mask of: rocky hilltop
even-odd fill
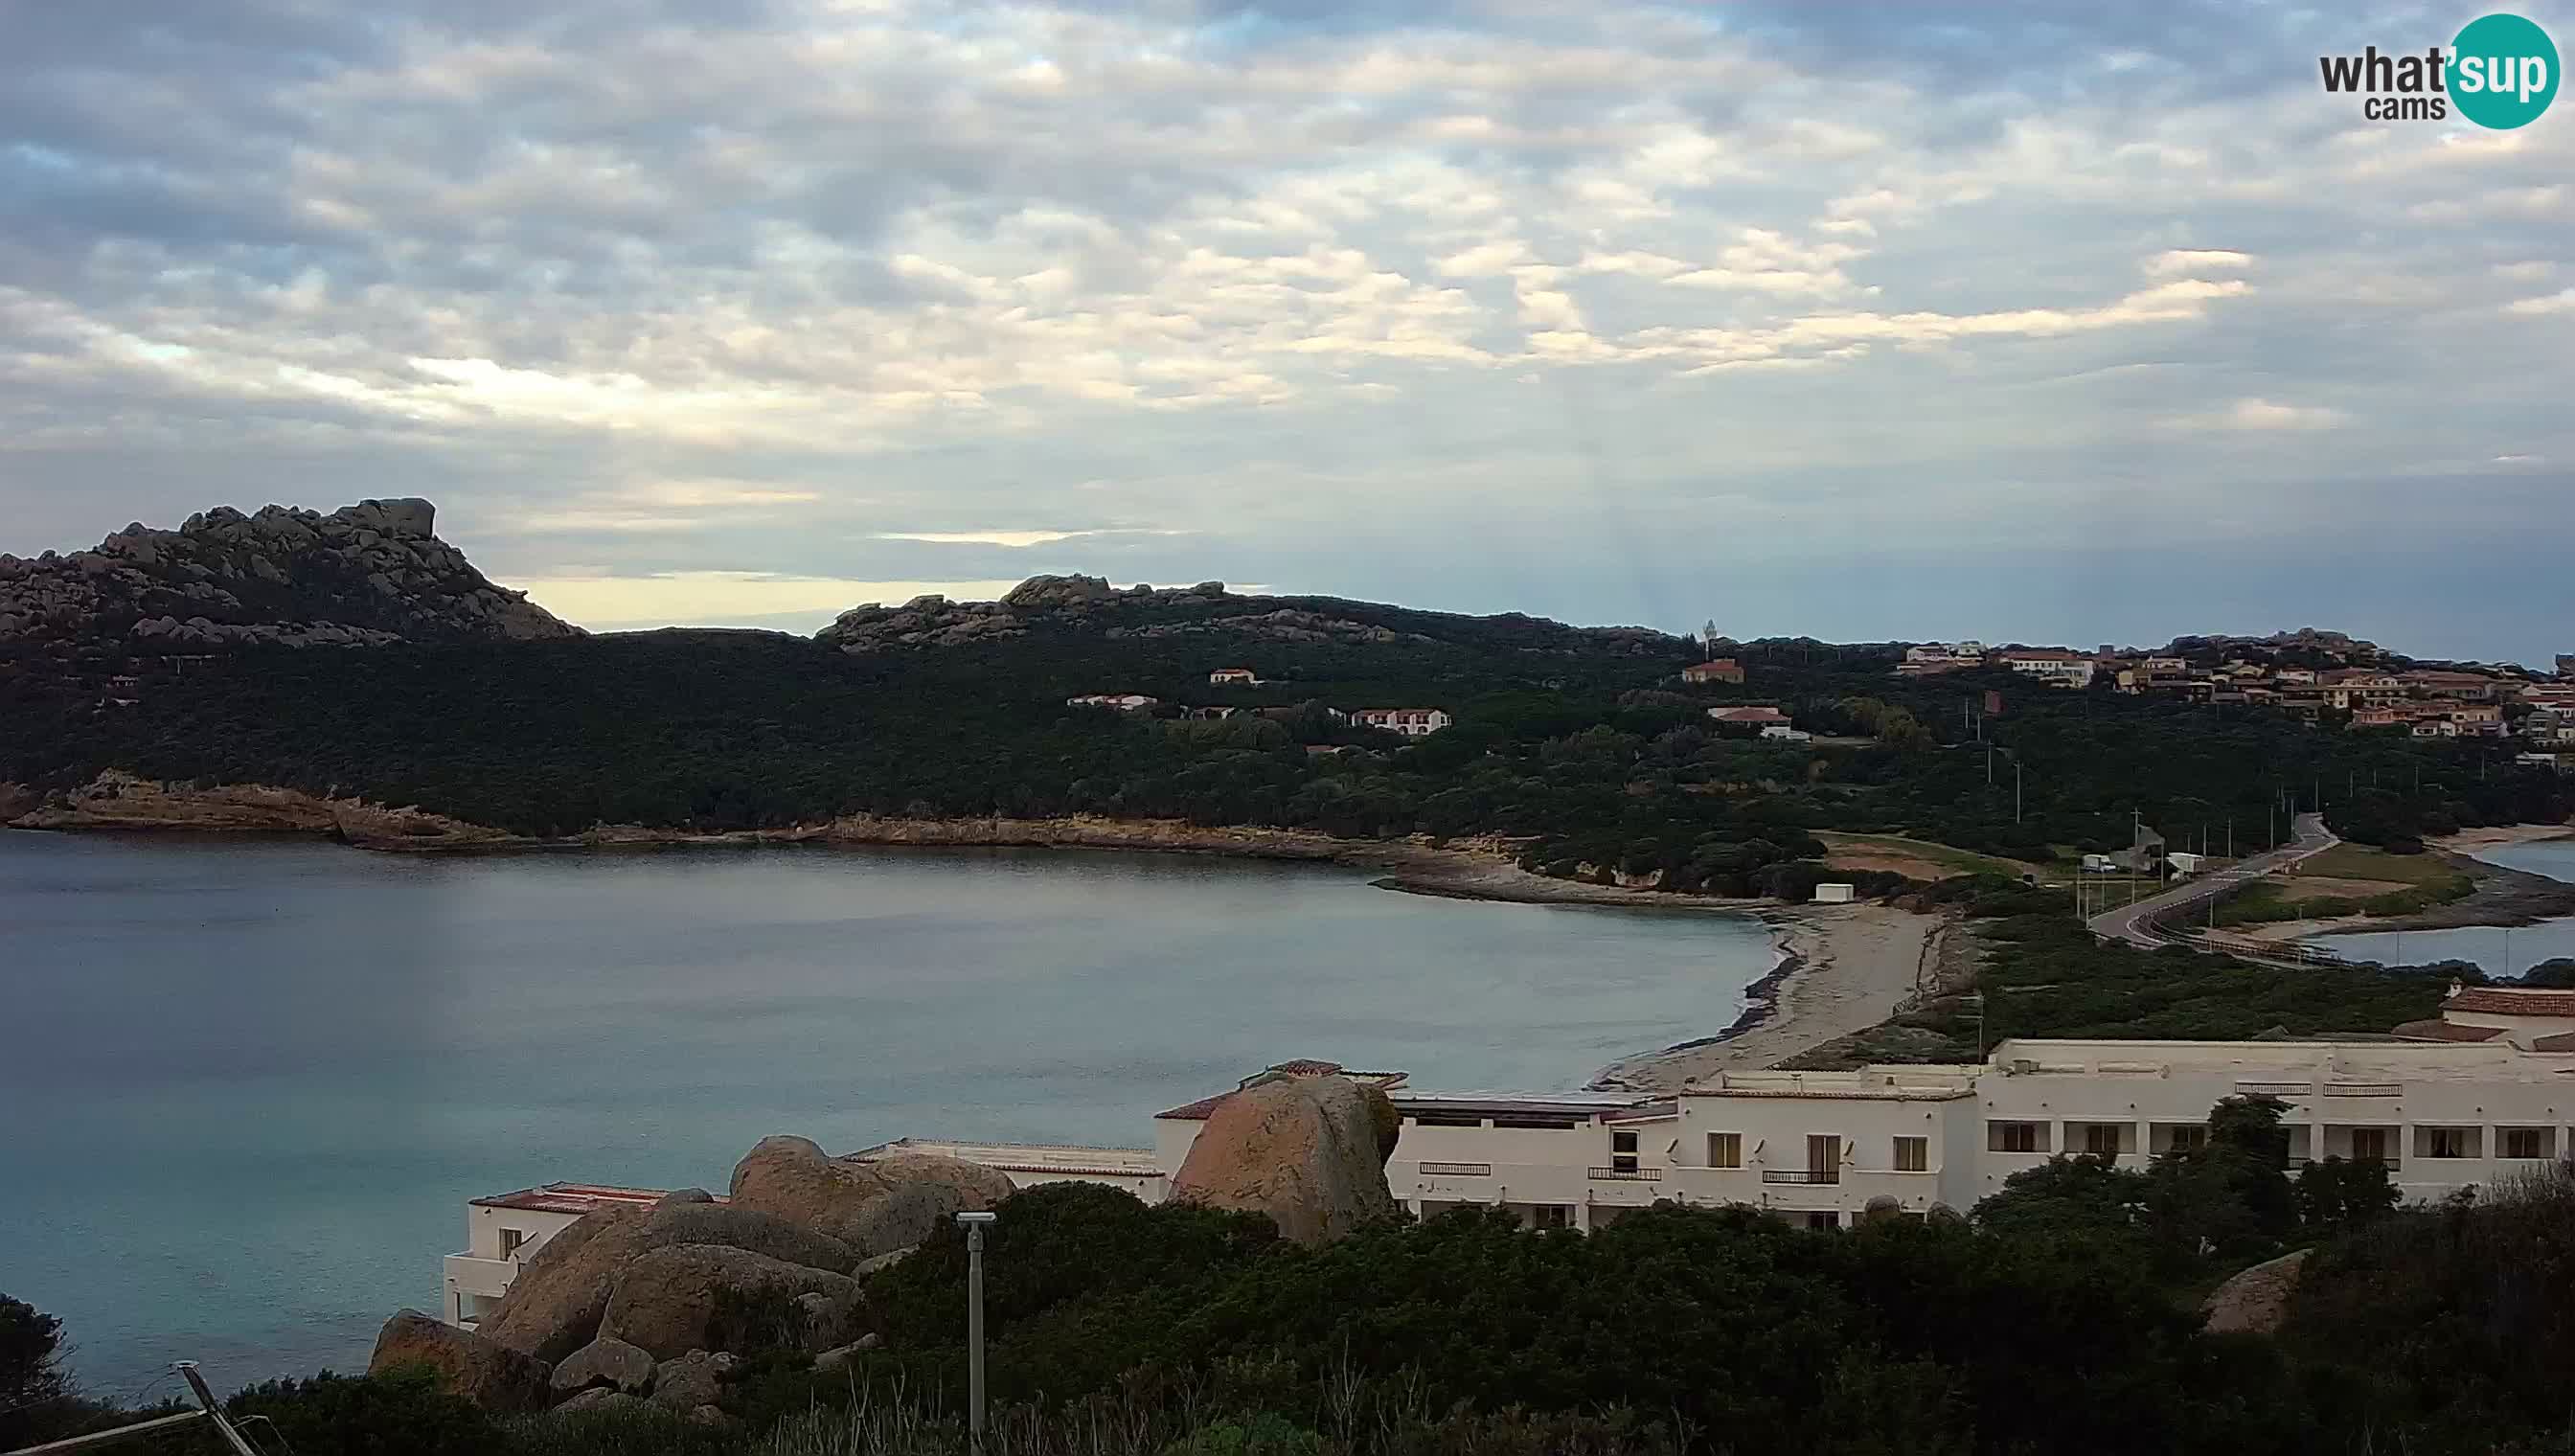
[[[231,645],[339,646],[569,638],[583,635],[517,593],[494,585],[434,532],[434,508],[427,500],[366,500],[327,515],[273,505],[248,515],[227,506],[193,516],[175,532],[131,525],[89,550],[26,560],[0,553],[0,642],[188,651]]]
[[[939,595],[920,596],[896,608],[870,602],[850,610],[817,635],[817,640],[857,655],[904,648],[946,648],[1023,636],[1035,631],[1086,632],[1108,639],[1152,639],[1204,635],[1280,643],[1448,644],[1471,642],[1544,651],[1667,656],[1684,645],[1665,634],[1641,628],[1577,628],[1517,614],[1483,617],[1427,612],[1332,598],[1247,596],[1229,592],[1223,582],[1205,582],[1185,589],[1117,588],[1101,577],[1034,576],[995,602],[955,603]]]

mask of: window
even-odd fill
[[[1533,1211],[1533,1226],[1539,1229],[1563,1229],[1571,1226],[1571,1209],[1564,1205],[1537,1205]]]
[[[1838,1213],[1823,1211],[1821,1212],[1809,1212],[1806,1216],[1806,1227],[1812,1230],[1831,1230],[1839,1227]]]
[[[2535,1159],[2548,1157],[2545,1130],[2534,1128],[2507,1128],[2501,1130],[2502,1157],[2517,1159]]]
[[[2091,1123],[2085,1125],[2084,1151],[2090,1155],[2115,1157],[2120,1151],[2120,1126],[2116,1124]]]
[[[2176,1152],[2196,1152],[2204,1150],[2207,1146],[2208,1130],[2204,1124],[2190,1124],[2172,1127],[2169,1136],[2169,1150]]]
[[[2463,1158],[2471,1155],[2468,1149],[2468,1129],[2455,1127],[2433,1127],[2424,1129],[2424,1155],[2433,1158]]]
[[[1896,1171],[1915,1172],[1925,1171],[1927,1167],[1927,1138],[1920,1136],[1898,1136],[1893,1139],[1893,1166]]]
[[[2359,1128],[2353,1130],[2351,1136],[2351,1158],[2356,1161],[2386,1161],[2386,1130],[2381,1128]]]
[[[1637,1133],[1632,1130],[1618,1130],[1612,1132],[1612,1149],[1611,1166],[1615,1172],[1635,1172],[1638,1167],[1637,1146]]]
[[[2043,1151],[2038,1124],[2033,1122],[1991,1122],[1989,1126],[1989,1150],[1994,1151],[2025,1153]]]
[[[1708,1133],[1707,1144],[1707,1163],[1712,1168],[1740,1168],[1742,1163],[1741,1134],[1732,1132]]]
[[[499,1230],[500,1257],[504,1259],[514,1258],[527,1241],[527,1234],[522,1230],[505,1227]]]

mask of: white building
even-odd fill
[[[1123,712],[1142,712],[1158,706],[1160,700],[1149,696],[1129,693],[1125,694],[1100,694],[1076,696],[1066,700],[1069,707],[1094,707],[1107,708]]]
[[[2033,677],[2054,686],[2080,689],[2089,686],[2096,669],[2094,659],[2077,654],[2056,650],[2016,650],[2003,653],[2000,660],[2014,672]]]
[[[1424,736],[1449,727],[1453,720],[1446,711],[1433,708],[1429,709],[1355,709],[1349,716],[1351,721],[1410,736]]]
[[[593,1184],[562,1182],[469,1200],[467,1206],[467,1240],[465,1250],[444,1256],[441,1318],[450,1324],[471,1329],[494,1307],[514,1279],[522,1261],[558,1233],[595,1209],[613,1206],[648,1206],[665,1196],[664,1191]]]
[[[1327,1061],[1286,1061],[1242,1082],[1340,1073],[1384,1090],[1402,1121],[1385,1173],[1393,1197],[1418,1216],[1469,1203],[1508,1209],[1531,1227],[1592,1228],[1655,1202],[1754,1208],[1805,1226],[1844,1227],[1873,1205],[1918,1217],[1939,1204],[1962,1212],[2056,1154],[2094,1154],[2139,1169],[2156,1155],[2205,1143],[2209,1111],[2228,1097],[2262,1095],[2281,1102],[2291,1163],[2334,1157],[2383,1161],[2404,1198],[2433,1201],[2575,1152],[2575,991],[2454,986],[2440,1016],[2373,1039],[2286,1041],[2005,1039],[1981,1064],[1868,1066],[1851,1071],[1728,1071],[1664,1097],[1625,1092],[1416,1092],[1401,1072],[1349,1072]],[[469,1248],[446,1259],[445,1318],[467,1326],[490,1311],[526,1256],[591,1208],[655,1201],[657,1191],[560,1183],[468,1203]],[[1156,1115],[1152,1147],[1118,1148],[901,1140],[847,1155],[858,1162],[901,1151],[942,1152],[1003,1170],[1020,1188],[1070,1180],[1100,1181],[1158,1203],[1214,1109],[1238,1087]]]
[[[1212,671],[1208,680],[1212,686],[1257,686],[1262,682],[1253,670],[1246,668],[1231,668]]]

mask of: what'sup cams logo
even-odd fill
[[[2486,14],[2461,29],[2447,50],[2434,45],[2418,53],[2383,53],[2373,44],[2357,55],[2329,55],[2318,58],[2325,91],[2362,95],[2364,118],[2373,121],[2443,121],[2453,113],[2488,129],[2509,130],[2525,126],[2546,111],[2557,92],[2560,67],[2557,49],[2541,26],[2519,15]]]

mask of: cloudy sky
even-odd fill
[[[0,0],[0,550],[65,549],[202,508],[423,495],[485,571],[592,627],[723,622],[811,629],[843,606],[930,590],[984,597],[1039,571],[1238,585],[1748,635],[2156,643],[2177,632],[2336,626],[2415,653],[2534,659],[2575,648],[2575,100],[2520,132],[2368,120],[2318,85],[2319,53],[2439,45],[2481,8],[1871,3],[1624,4],[1622,0],[1158,0],[991,7],[871,0]],[[2524,7],[2575,56],[2575,2]]]

